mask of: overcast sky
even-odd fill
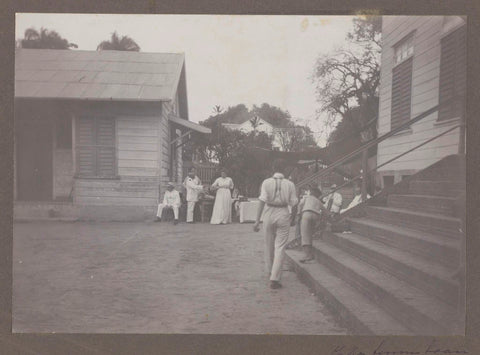
[[[190,119],[195,122],[206,119],[212,112],[213,105],[220,105],[224,108],[242,103],[250,107],[254,104],[268,103],[289,111],[294,118],[300,118],[318,132],[322,123],[315,120],[315,111],[318,107],[315,98],[313,85],[310,79],[316,57],[320,54],[328,52],[344,43],[346,33],[352,27],[352,16],[294,16],[164,15],[47,14],[16,14],[16,39],[23,38],[24,30],[32,26],[38,30],[42,27],[57,31],[61,36],[78,45],[80,50],[95,50],[100,42],[109,38],[112,32],[117,31],[119,35],[128,35],[136,41],[144,52],[185,52],[187,85]]]

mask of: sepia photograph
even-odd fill
[[[348,16],[290,15],[172,15],[17,13],[15,21],[14,99],[12,333],[371,335],[407,335],[420,336],[465,335],[466,293],[466,169],[467,18],[462,16],[383,16],[375,13]]]

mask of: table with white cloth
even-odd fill
[[[249,201],[245,201],[239,202],[239,219],[240,223],[251,222],[255,222],[256,220],[257,213],[259,204],[259,200],[251,200]]]

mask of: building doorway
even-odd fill
[[[48,201],[52,200],[53,194],[53,167],[52,126],[50,122],[17,122],[15,135],[16,153],[17,185],[17,200],[24,201]]]

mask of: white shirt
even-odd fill
[[[342,197],[340,193],[334,192],[333,194],[329,194],[326,198],[326,202],[325,202],[324,206],[328,208],[329,201],[332,199],[333,199],[332,205],[330,209],[330,211],[336,213],[340,212],[340,211],[342,204]]]
[[[198,201],[198,196],[199,192],[203,191],[203,187],[199,178],[196,176],[192,178],[188,176],[185,180],[184,185],[186,189],[186,200],[189,202],[194,202]]]
[[[282,205],[295,206],[298,202],[296,194],[295,185],[289,180],[284,178],[283,174],[279,173],[275,173],[272,177],[267,179],[262,183],[260,196],[259,199],[267,204],[278,205]]]
[[[180,206],[181,204],[180,196],[178,191],[174,190],[170,191],[167,190],[164,195],[163,204],[169,206]]]

